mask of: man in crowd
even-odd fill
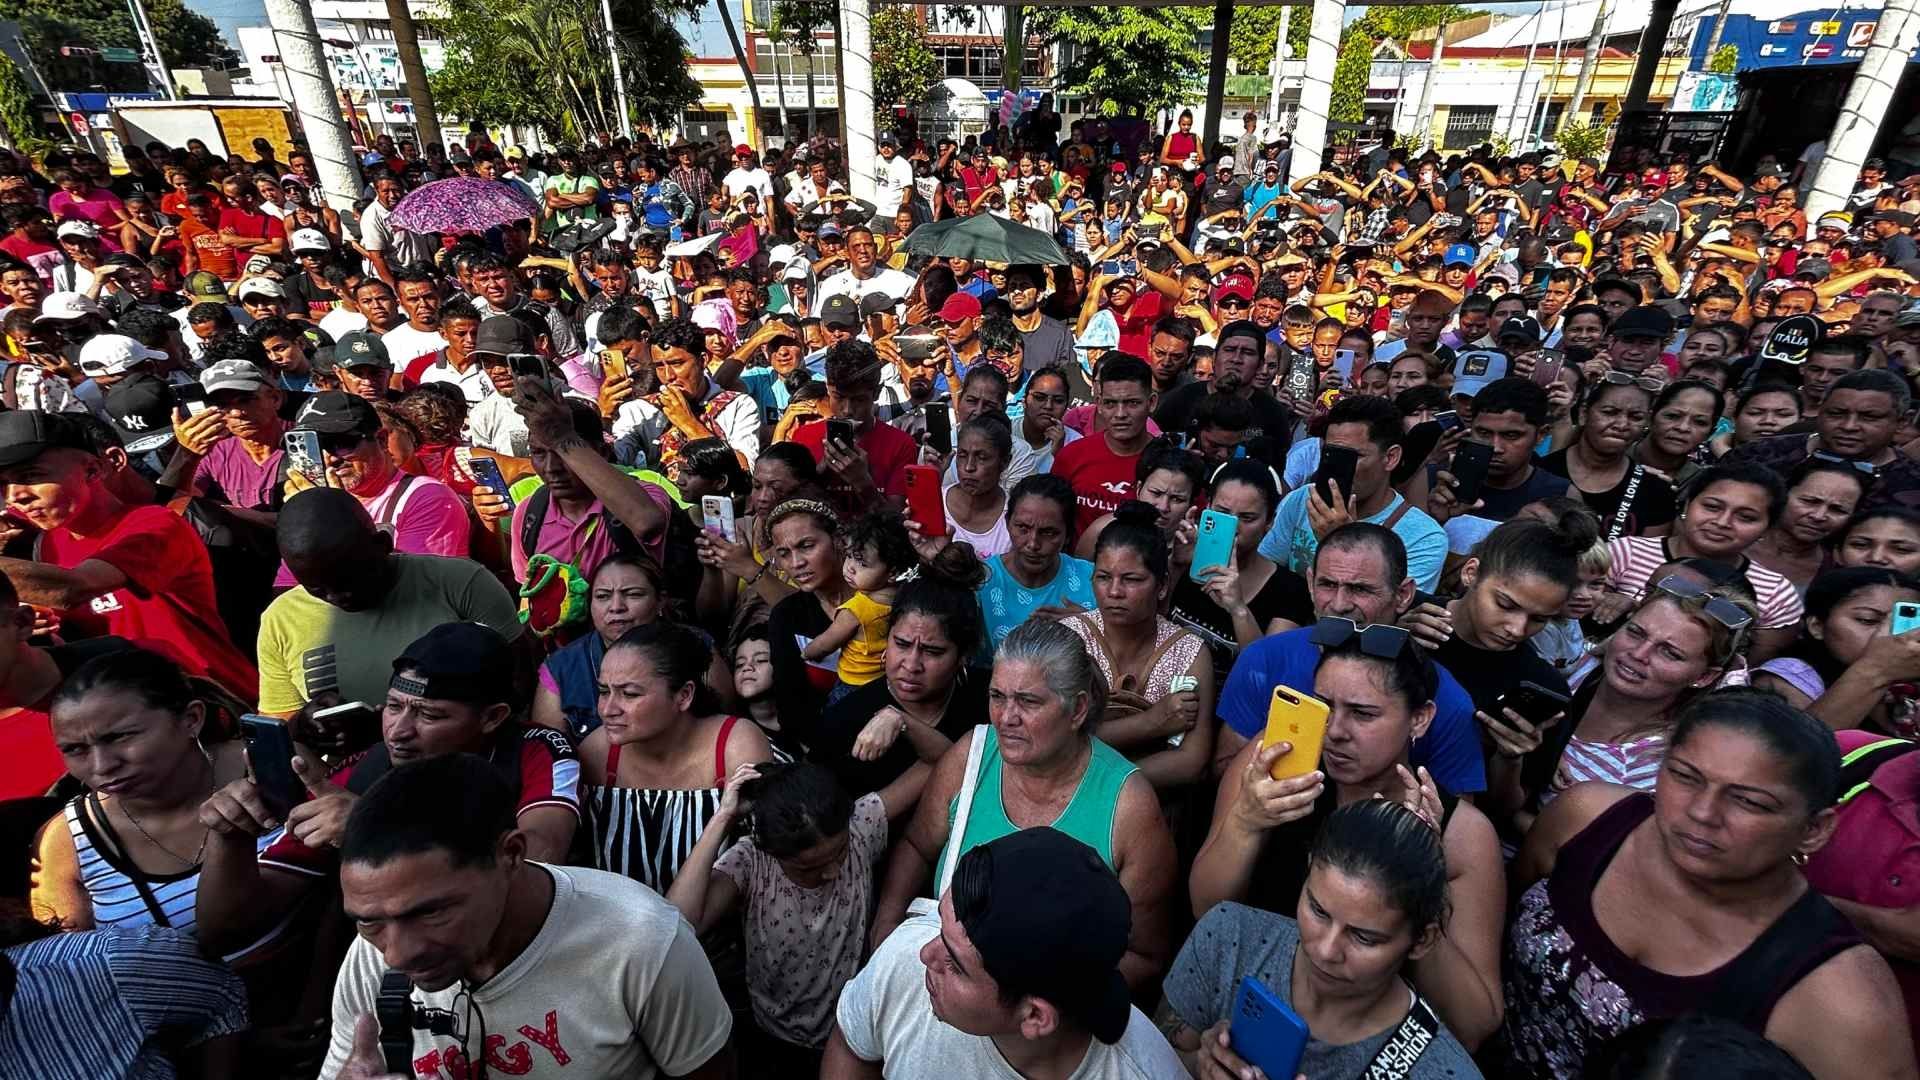
[[[1158,397],[1154,394],[1152,369],[1141,359],[1116,352],[1104,359],[1095,374],[1096,431],[1058,450],[1051,472],[1067,479],[1075,492],[1077,512],[1074,530],[1076,535],[1105,513],[1109,514],[1134,496],[1136,463],[1150,438],[1146,424]]]

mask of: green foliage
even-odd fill
[[[1402,46],[1415,32],[1467,17],[1474,12],[1455,4],[1428,4],[1396,7],[1369,7],[1361,18],[1346,27],[1342,35],[1339,56],[1334,75],[1330,119],[1337,123],[1358,123],[1364,119],[1364,103],[1371,70],[1371,53],[1381,38],[1391,38]],[[1295,16],[1293,29],[1300,30],[1303,23],[1309,21],[1305,7]],[[1302,42],[1296,55],[1303,55],[1305,34],[1301,31]]]
[[[1365,27],[1365,32],[1373,38],[1390,37],[1403,43],[1417,31],[1437,27],[1442,23],[1460,20],[1475,14],[1472,10],[1453,4],[1429,4],[1389,7],[1369,7],[1355,25]]]
[[[1109,8],[1048,6],[1027,9],[1027,31],[1047,44],[1070,44],[1072,59],[1059,74],[1058,87],[1063,94],[1089,96],[1095,109],[1103,115],[1142,115],[1190,99],[1199,88],[1208,63],[1197,47],[1197,34],[1212,16],[1205,8]]]
[[[784,35],[794,50],[804,55],[812,55],[818,48],[816,33],[833,29],[836,24],[836,8],[832,0],[778,0],[773,7],[773,23],[779,34]]]
[[[1335,123],[1360,123],[1364,118],[1364,102],[1371,69],[1371,54],[1374,44],[1373,40],[1365,34],[1350,28],[1343,37],[1332,81],[1332,95],[1328,118]]]
[[[436,104],[444,112],[491,124],[536,125],[552,138],[579,141],[599,132],[619,130],[617,102],[607,44],[596,0],[465,0],[447,7],[450,16],[436,23],[445,43],[446,66],[430,77]],[[668,12],[651,4],[627,2],[616,7],[615,24],[631,112],[638,121],[664,122],[698,99],[699,89],[687,73],[685,45],[667,20]]]
[[[29,154],[42,153],[52,145],[44,136],[31,101],[31,94],[19,66],[10,63],[0,66],[0,127],[14,147]]]
[[[1730,42],[1718,47],[1709,59],[1706,69],[1709,73],[1720,74],[1733,74],[1737,72],[1739,56],[1738,47]]]
[[[1574,159],[1599,157],[1606,145],[1610,134],[1610,127],[1605,125],[1570,123],[1561,127],[1553,139],[1563,157]]]
[[[62,57],[58,52],[64,45],[91,48],[139,48],[139,43],[128,5],[122,0],[0,0],[0,20],[17,20],[35,62],[52,89],[57,91],[93,88],[136,92],[150,89],[144,68],[140,64],[102,62],[96,59]],[[212,67],[237,65],[241,59],[227,44],[211,19],[186,9],[180,0],[152,0],[148,6],[148,15],[163,56],[170,67]]]
[[[874,7],[870,23],[873,90],[877,129],[884,130],[893,125],[893,106],[902,104],[910,109],[926,101],[940,66],[926,44],[925,30],[912,7],[887,5]]]

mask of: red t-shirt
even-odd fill
[[[1135,299],[1123,316],[1117,320],[1120,332],[1118,350],[1145,360],[1150,358],[1151,328],[1164,312],[1165,298],[1159,293],[1150,291]]]
[[[269,240],[279,239],[284,241],[286,237],[284,225],[280,219],[263,211],[249,212],[235,208],[221,210],[219,221],[220,228],[243,238],[263,238]]]
[[[236,250],[221,240],[218,229],[209,227],[190,217],[179,226],[180,236],[184,244],[195,252],[198,268],[214,273],[224,281],[232,281],[238,277],[239,267]]]
[[[210,557],[191,525],[161,505],[134,506],[101,534],[80,538],[64,527],[46,531],[37,540],[35,554],[38,561],[70,570],[91,559],[107,562],[128,578],[123,586],[94,598],[87,606],[62,612],[62,624],[76,637],[111,634],[130,639],[153,639],[173,648],[189,674],[211,678],[248,703],[258,699],[258,674],[253,664],[231,642],[218,610]]]
[[[1104,435],[1096,433],[1068,444],[1058,452],[1050,471],[1067,479],[1074,491],[1078,509],[1075,530],[1076,537],[1102,515],[1114,512],[1123,503],[1134,498],[1135,474],[1139,454],[1119,455],[1111,449]]]
[[[857,437],[856,442],[868,454],[870,474],[875,487],[888,496],[898,499],[905,498],[905,467],[914,463],[918,452],[917,445],[911,437],[891,425],[875,422]],[[793,441],[807,448],[822,467],[830,492],[844,509],[871,509],[857,506],[852,489],[840,482],[834,474],[824,471],[823,447],[826,431],[826,421],[814,421],[796,428],[791,436]]]
[[[0,801],[40,796],[68,770],[52,739],[48,713],[38,706],[22,708],[8,715],[0,715]]]

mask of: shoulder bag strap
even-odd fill
[[[4,376],[0,376],[0,400],[8,410],[16,410],[20,408],[18,385],[20,377],[22,362],[12,361],[7,363]]]
[[[402,475],[396,491],[383,510],[376,524],[384,527],[394,525],[409,491],[417,477],[412,473]]]
[[[946,847],[946,854],[936,878],[935,900],[947,890],[960,854],[960,846],[965,836],[972,804],[976,794],[986,738],[991,727],[983,724],[975,726],[969,752],[966,772],[956,806],[955,816]]]
[[[729,774],[726,762],[726,746],[731,733],[740,717],[730,714],[724,721],[718,733],[715,750],[716,758],[716,787],[724,789],[727,785]]]
[[[117,832],[111,824],[96,793],[88,792],[86,805],[89,817],[98,828],[102,845],[126,867],[124,874],[134,886],[157,926],[171,928],[171,922]]]
[[[1391,531],[1396,524],[1407,514],[1412,507],[1411,502],[1402,496],[1395,496],[1400,498],[1400,506],[1381,523],[1382,527]]]
[[[1410,1010],[1373,1058],[1362,1075],[1367,1080],[1401,1080],[1412,1075],[1414,1066],[1440,1030],[1440,1023],[1425,999],[1415,992]]]
[[[1638,463],[1634,463],[1630,472],[1626,489],[1610,522],[1605,540],[1609,541],[1617,539],[1625,533],[1626,524],[1634,501],[1645,474],[1645,467]]]

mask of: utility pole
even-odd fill
[[[607,37],[607,46],[611,62],[616,94],[616,102],[619,113],[619,125],[621,135],[631,140],[633,134],[618,40],[614,27],[609,0],[602,0],[601,4]],[[751,83],[751,73],[746,71],[743,63],[743,73]],[[721,11],[724,17],[726,0],[721,0]],[[397,0],[388,0],[390,5]]]
[[[178,100],[171,72],[161,52],[142,0],[128,0],[134,26],[142,47],[144,63],[150,78],[159,84],[161,91],[168,100]]]
[[[842,147],[848,174],[848,192],[855,197],[872,202],[877,194],[875,171],[876,151],[875,111],[871,51],[871,9],[868,0],[839,0],[838,68],[842,79],[841,108],[843,138]]]
[[[412,15],[407,0],[386,0],[386,6],[401,69],[414,116],[416,133],[423,154],[427,145],[441,144],[442,138]]]
[[[1729,14],[1731,0],[1721,0],[1703,59],[1703,70],[1710,70],[1714,54],[1718,49]]]
[[[1527,99],[1527,80],[1534,62],[1539,36],[1544,27],[1545,4],[1543,0],[1534,17],[1535,27],[1529,34],[1528,48],[1520,77],[1506,130],[1510,139],[1515,141],[1524,136],[1527,118],[1521,114],[1521,103]]]
[[[1677,10],[1678,0],[1653,0],[1647,25],[1643,30],[1637,47],[1635,68],[1622,107],[1622,114],[1645,110],[1665,49],[1673,18]]]
[[[1571,0],[1561,0],[1559,14],[1556,25],[1554,57],[1550,80],[1540,100],[1538,121],[1534,129],[1534,144],[1536,149],[1546,140],[1546,120],[1552,101],[1553,93],[1557,91],[1562,69],[1563,51],[1566,36],[1565,29],[1566,9]]]
[[[281,65],[287,77],[295,109],[302,126],[329,204],[337,210],[350,211],[362,188],[361,175],[330,73],[320,53],[320,42],[310,5],[304,0],[266,0],[264,5],[281,53]]]
[[[1843,206],[1887,116],[1897,86],[1920,37],[1920,0],[1889,0],[1880,13],[1875,33],[1854,75],[1838,119],[1828,140],[1828,148],[1807,199],[1807,213],[1813,218]]]
[[[1291,4],[1282,8],[1283,13],[1275,48],[1267,116],[1269,123],[1277,124],[1278,120],[1284,63],[1289,53],[1288,41],[1292,16],[1294,8]]]
[[[1431,142],[1433,125],[1431,111],[1437,78],[1444,52],[1448,24],[1442,22],[1437,28],[1427,74],[1423,84],[1415,121],[1419,130],[1419,137],[1413,141],[1416,151],[1423,152]]]
[[[1203,161],[1207,160],[1219,138],[1221,114],[1224,110],[1224,88],[1230,51],[1230,35],[1233,16],[1233,0],[1216,0],[1212,31],[1212,45],[1207,86],[1206,109],[1201,138],[1201,154]]]
[[[1562,118],[1562,126],[1575,122],[1590,88],[1599,53],[1604,42],[1609,10],[1609,0],[1600,1],[1583,53],[1580,69],[1569,105]]]

